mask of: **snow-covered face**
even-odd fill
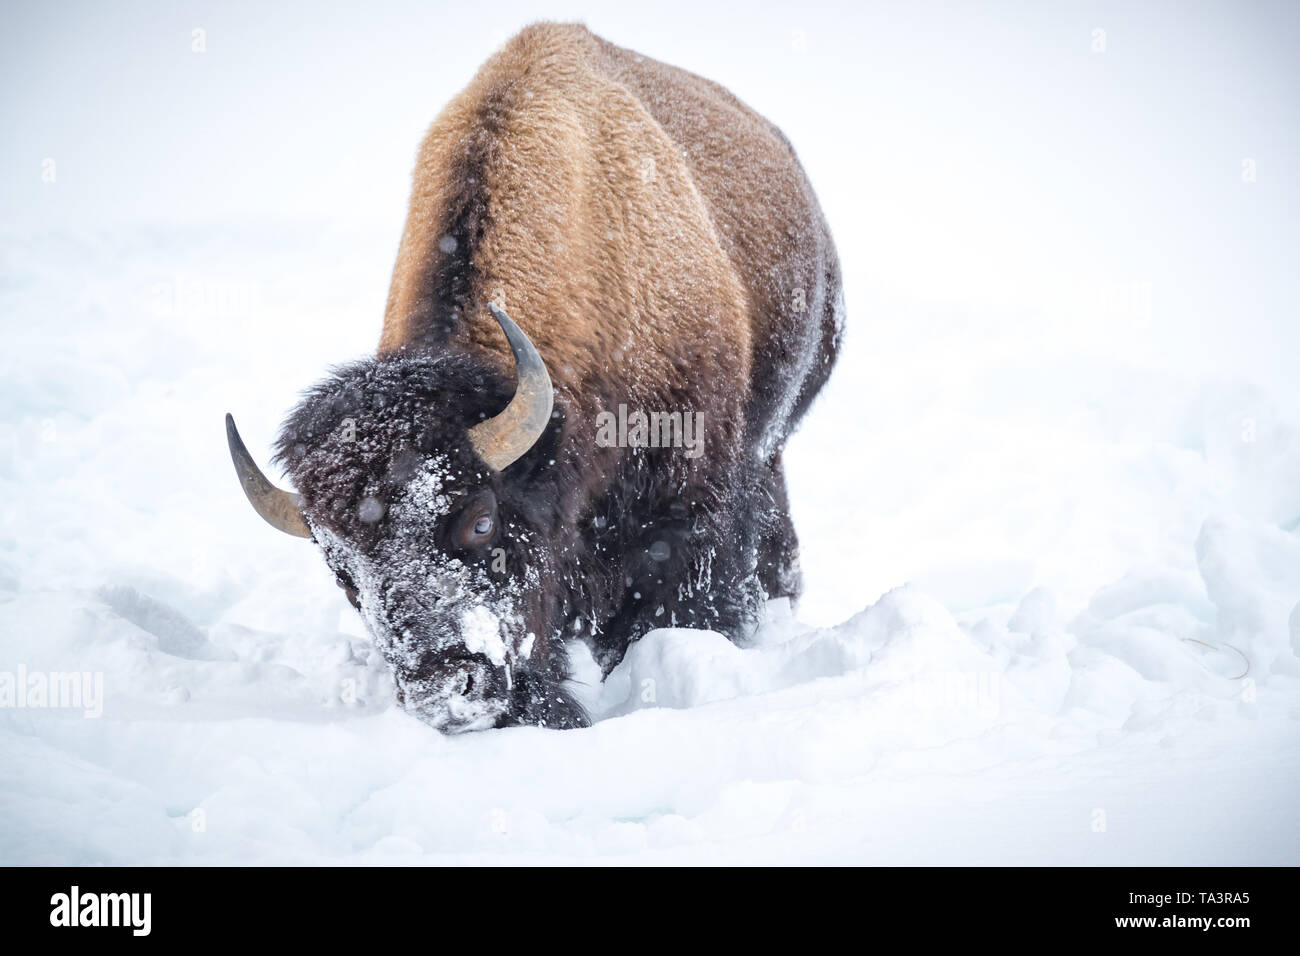
[[[565,654],[551,633],[558,597],[548,571],[556,529],[554,502],[537,492],[538,469],[546,470],[548,458],[520,462],[501,474],[479,460],[466,436],[466,426],[503,403],[504,385],[475,377],[474,367],[448,369],[448,360],[414,358],[365,363],[345,369],[310,393],[286,424],[278,447],[302,499],[302,512],[327,561],[393,671],[401,704],[409,711],[446,733],[523,723],[574,727],[586,722],[581,710],[562,689]]]
[[[521,603],[527,589],[537,587],[536,572],[511,576],[496,496],[490,488],[467,488],[445,458],[436,455],[415,463],[412,476],[398,489],[389,474],[383,497],[364,494],[356,504],[359,520],[382,525],[379,535],[363,549],[308,514],[308,520],[337,579],[361,613],[374,640],[393,669],[403,706],[442,731],[456,732],[494,727],[509,713],[514,671],[528,664],[537,636],[527,629]]]

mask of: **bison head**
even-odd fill
[[[299,488],[296,494],[275,488],[257,468],[227,415],[228,439],[237,474],[251,503],[261,516],[283,532],[314,539],[395,674],[398,699],[406,709],[446,733],[521,723],[566,727],[587,723],[581,708],[561,686],[566,671],[565,652],[553,627],[557,600],[555,582],[566,533],[554,458],[560,425],[545,364],[531,342],[500,308],[490,306],[514,353],[518,379],[511,399],[509,383],[481,357],[453,350],[390,356],[345,366],[310,391],[290,416],[279,439],[278,456]]]

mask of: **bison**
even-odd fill
[[[521,724],[570,729],[589,719],[568,689],[566,641],[583,640],[607,675],[634,641],[654,627],[705,627],[742,641],[757,622],[765,598],[798,596],[801,584],[782,462],[783,445],[832,371],[843,329],[840,267],[823,214],[792,147],[779,130],[714,82],[608,43],[580,25],[541,23],[507,41],[433,123],[421,145],[377,354],[339,368],[308,392],[283,425],[276,454],[298,492],[278,490],[259,471],[227,415],[228,441],[240,480],[257,513],[283,532],[314,540],[392,669],[400,705],[445,733]],[[685,444],[669,432],[694,427]]]

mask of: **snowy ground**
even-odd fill
[[[777,606],[751,647],[703,631],[652,632],[602,687],[579,658],[574,687],[605,720],[568,733],[522,728],[445,739],[393,707],[387,674],[317,553],[261,524],[234,483],[221,418],[231,410],[260,459],[297,392],[333,363],[373,347],[402,212],[400,191],[381,216],[279,209],[229,226],[207,212],[141,224],[111,208],[83,223],[66,192],[111,204],[114,183],[136,181],[124,163],[88,186],[74,150],[54,184],[39,183],[44,142],[29,149],[32,184],[13,189],[0,254],[0,695],[6,674],[90,673],[91,699],[74,708],[0,706],[0,863],[480,862],[1300,863],[1300,385],[1297,380],[1297,148],[1272,109],[1296,107],[1296,91],[1270,72],[1268,31],[1181,25],[1176,43],[1154,26],[1110,16],[1107,74],[1088,56],[1090,19],[939,40],[897,14],[876,66],[824,51],[815,69],[853,73],[855,103],[883,140],[799,118],[788,82],[763,80],[740,46],[721,65],[700,54],[707,36],[671,43],[587,16],[596,30],[717,77],[781,120],[805,156],[839,239],[848,277],[850,336],[836,379],[787,453],[808,591],[796,613]],[[401,168],[433,109],[469,74],[458,65],[402,108]],[[830,13],[774,26],[777,42],[834,43],[846,30]],[[999,37],[1055,85],[1044,100],[999,61]],[[907,72],[943,60],[955,80],[926,86]],[[39,125],[12,99],[4,115],[30,137]],[[160,143],[180,135],[184,112],[146,133]],[[495,26],[465,45],[479,59],[501,33]],[[133,184],[122,202],[149,208],[150,189]],[[1256,156],[1262,179],[1243,182],[1240,157]],[[1057,120],[1048,102],[1086,105]],[[1294,17],[1272,31],[1295,38]]]

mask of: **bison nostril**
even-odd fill
[[[431,655],[422,660],[420,666],[406,670],[398,682],[405,684],[404,707],[447,733],[493,726],[509,706],[508,683],[502,680],[487,656],[466,653],[462,650],[435,657]]]
[[[492,671],[486,660],[463,657],[443,663],[443,672],[446,676],[445,688],[453,695],[470,700],[487,699],[495,693]]]

